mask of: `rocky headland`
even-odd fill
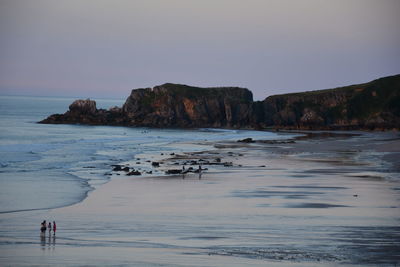
[[[245,88],[233,87],[224,87],[202,88],[184,85],[167,83],[153,88],[134,89],[122,107],[113,107],[108,110],[96,108],[96,102],[92,100],[76,100],[69,107],[69,111],[63,114],[53,114],[39,123],[58,124],[119,125],[123,126],[191,128],[204,127],[227,128],[249,128],[254,129],[273,128],[296,129],[353,130],[361,129],[375,130],[400,129],[400,75],[396,75],[382,78],[366,83],[331,89],[270,96],[262,101],[253,101],[252,92]]]

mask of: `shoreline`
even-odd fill
[[[31,264],[50,265],[56,262],[61,266],[90,264],[101,266],[119,265],[124,266],[135,264],[151,266],[232,266],[255,265],[302,266],[306,265],[319,266],[342,264],[351,266],[368,264],[374,266],[400,264],[399,249],[399,195],[400,181],[399,170],[396,164],[387,165],[386,158],[397,164],[400,159],[400,139],[398,133],[365,133],[350,136],[322,134],[316,137],[314,132],[313,138],[299,138],[292,142],[266,142],[208,141],[207,145],[213,144],[214,148],[186,153],[174,151],[174,155],[164,155],[162,168],[181,168],[184,163],[193,160],[205,159],[212,163],[217,156],[223,162],[232,162],[232,166],[210,165],[199,180],[199,174],[151,176],[134,176],[116,175],[90,193],[84,201],[71,206],[41,212],[24,212],[10,216],[3,231],[12,231],[12,236],[2,239],[7,241],[2,246],[9,252],[0,261],[17,263],[21,266],[30,266],[22,262],[32,259]],[[25,219],[27,215],[39,222],[45,218],[54,218],[58,227],[56,240],[41,244],[39,238],[13,232],[22,225],[29,231],[36,231],[25,221],[17,221],[16,227],[11,222],[19,218]],[[42,247],[44,258],[34,257],[39,254],[38,247]],[[107,252],[107,256],[99,255],[98,251]],[[132,162],[132,166],[136,166],[136,155]],[[195,144],[205,144],[196,140]],[[108,262],[105,257],[114,259]]]

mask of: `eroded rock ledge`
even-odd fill
[[[94,100],[77,100],[72,103],[66,113],[52,115],[39,123],[60,124],[118,125],[127,126],[162,127],[194,128],[199,127],[234,128],[250,128],[255,129],[271,127],[290,129],[368,129],[373,130],[400,129],[400,74],[375,80],[368,83],[355,85],[332,89],[271,96],[262,101],[253,101],[252,93],[248,89],[236,87],[224,87],[202,88],[169,83],[152,88],[134,89],[122,107],[114,107],[107,110],[97,108]]]

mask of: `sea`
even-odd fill
[[[172,147],[174,143],[201,141],[236,140],[250,137],[268,139],[279,139],[284,137],[268,132],[236,130],[208,129],[185,130],[177,129],[154,129],[130,127],[38,124],[38,122],[52,114],[67,112],[69,105],[75,100],[71,98],[8,96],[0,96],[0,204],[0,213],[6,213],[57,208],[74,204],[85,199],[89,192],[110,179],[110,165],[126,161],[140,154],[179,151],[179,148]],[[114,106],[122,106],[125,100],[96,99],[97,107],[107,109]],[[200,148],[188,148],[184,149],[194,151]]]
[[[15,96],[0,96],[0,266],[250,266],[400,266],[400,177],[398,169],[387,162],[399,162],[398,133],[354,133],[350,136],[305,139],[296,139],[296,145],[286,141],[305,133],[218,129],[161,129],[132,127],[38,124],[49,115],[66,111],[75,98]],[[188,155],[187,153],[221,161],[233,161],[233,164],[209,166],[203,175],[169,176],[163,170],[149,167],[151,162],[166,156]],[[141,168],[142,176],[129,176],[112,170],[114,165]],[[57,222],[57,234],[40,234],[40,223],[44,220]],[[122,105],[125,100],[96,99],[98,109]],[[239,143],[235,141],[247,138],[264,141],[256,143]]]

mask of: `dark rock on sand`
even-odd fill
[[[160,163],[158,162],[152,162],[152,166],[155,167],[159,167],[160,165]]]
[[[129,176],[134,175],[139,176],[137,175],[141,175],[141,172],[137,171],[138,170],[134,170],[126,174]]]
[[[122,171],[122,166],[120,165],[113,165],[114,169],[113,167],[113,171]]]
[[[170,169],[165,172],[167,174],[181,174],[182,172],[182,170],[180,169]]]
[[[293,140],[261,140],[257,142],[268,144],[292,144],[296,142]]]
[[[113,171],[123,171],[128,172],[130,171],[129,167],[124,167],[121,165],[112,165],[113,167]]]
[[[239,140],[236,142],[249,143],[254,143],[255,141],[251,138],[244,138],[246,139]]]

